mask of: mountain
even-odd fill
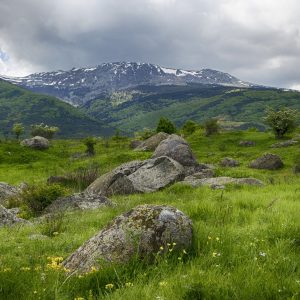
[[[7,136],[11,131],[13,123],[20,122],[24,124],[27,129],[27,136],[28,134],[28,129],[30,125],[44,122],[48,125],[58,126],[61,129],[57,135],[59,137],[69,137],[76,138],[91,135],[111,135],[112,129],[107,126],[104,126],[103,123],[94,119],[78,109],[54,97],[45,95],[38,94],[31,92],[7,82],[0,80],[0,136],[3,135]]]
[[[24,77],[8,77],[2,76],[1,78],[17,85],[28,89],[35,92],[51,95],[59,98],[73,105],[78,106],[85,104],[88,101],[104,95],[109,95],[114,92],[143,85],[159,86],[160,85],[186,85],[191,83],[220,85],[223,86],[248,87],[252,86],[251,84],[240,80],[229,74],[214,70],[208,69],[204,69],[197,71],[186,70],[167,68],[161,67],[157,65],[145,63],[139,63],[118,62],[114,63],[105,63],[94,67],[86,68],[74,68],[68,71],[45,72],[32,74]]]

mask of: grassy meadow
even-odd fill
[[[294,174],[292,169],[300,154],[300,145],[283,148],[269,148],[276,141],[271,133],[246,132],[228,132],[205,138],[201,133],[197,132],[187,138],[199,162],[216,164],[218,176],[253,177],[260,179],[265,183],[265,187],[247,186],[249,187],[229,186],[224,190],[212,190],[206,187],[193,188],[180,184],[176,184],[156,193],[122,196],[111,197],[116,206],[90,211],[77,211],[65,213],[59,224],[59,230],[48,236],[42,236],[49,225],[46,220],[23,226],[18,225],[8,228],[0,228],[0,299],[75,299],[79,300],[106,299],[150,299],[171,300],[182,299],[186,300],[207,299],[300,299],[300,175]],[[160,257],[151,266],[135,259],[128,265],[107,265],[101,270],[78,276],[68,276],[58,263],[68,256],[84,242],[95,234],[116,216],[140,204],[144,203],[173,205],[182,211],[193,220],[194,239],[192,248],[180,253],[171,251],[164,257]],[[55,140],[47,151],[36,151],[22,148],[15,141],[0,142],[0,180],[15,185],[24,182],[31,184],[45,184],[48,177],[52,175],[62,175],[97,163],[102,174],[125,162],[137,159],[145,159],[151,157],[151,152],[135,152],[128,147],[129,140],[117,141],[100,141],[96,146],[96,154],[93,158],[69,159],[75,152],[84,152],[85,146],[78,140]],[[257,170],[248,168],[248,163],[264,153],[272,153],[280,155],[285,164],[283,169],[275,171]],[[225,156],[240,160],[241,166],[234,168],[223,168],[218,166],[219,161]],[[239,140],[253,140],[257,144],[253,147],[243,147],[238,145]],[[75,186],[67,189],[69,193],[80,190]]]

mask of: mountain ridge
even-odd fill
[[[75,106],[83,105],[88,101],[96,98],[104,94],[108,95],[114,92],[143,85],[185,85],[190,83],[205,84],[210,84],[239,87],[250,87],[255,85],[237,78],[227,73],[211,69],[189,70],[162,67],[156,64],[132,62],[114,62],[112,63],[104,63],[93,67],[79,68],[75,68],[65,71],[60,70],[51,72],[43,72],[31,74],[23,77],[14,77],[0,76],[3,79],[17,85],[28,89],[32,91],[51,95],[56,97]]]

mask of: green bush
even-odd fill
[[[197,129],[199,128],[199,125],[195,122],[191,120],[187,120],[189,121],[186,121],[184,125],[183,125],[181,129],[182,133],[186,136],[193,134],[196,130]]]
[[[220,128],[219,123],[218,125],[218,120],[213,118],[208,120],[204,123],[205,135],[206,136],[210,136],[214,134],[217,134],[219,132]]]
[[[43,210],[55,200],[60,197],[66,195],[67,191],[65,188],[56,184],[51,185],[30,185],[19,194],[18,198],[18,202],[23,205],[26,205],[34,217],[41,214]]]
[[[54,136],[59,130],[59,127],[49,126],[43,123],[39,123],[41,124],[37,124],[31,125],[31,136],[40,136],[48,139],[52,139]]]
[[[88,137],[84,139],[83,138],[83,142],[86,147],[86,151],[85,151],[88,155],[93,156],[95,155],[95,151],[94,147],[97,143],[97,139],[93,137]]]
[[[156,130],[157,133],[162,132],[169,133],[167,134],[172,134],[176,132],[176,128],[175,125],[168,119],[163,117],[159,120]]]

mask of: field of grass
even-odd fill
[[[0,299],[147,299],[184,299],[188,300],[201,299],[300,299],[300,177],[292,172],[293,163],[299,154],[299,145],[286,148],[271,149],[270,145],[275,142],[272,134],[253,132],[232,132],[210,137],[204,137],[197,133],[187,139],[200,162],[218,164],[221,158],[228,156],[239,160],[242,164],[236,168],[217,168],[217,175],[239,177],[256,177],[266,182],[264,187],[248,187],[228,186],[225,191],[201,187],[195,189],[177,184],[155,193],[112,197],[115,207],[90,211],[65,213],[59,232],[52,236],[41,239],[34,238],[45,231],[45,221],[28,225],[0,229]],[[133,261],[127,265],[109,265],[97,272],[92,272],[83,276],[70,277],[61,269],[50,262],[69,255],[116,216],[140,204],[170,204],[181,210],[193,220],[194,238],[193,247],[187,251],[160,258],[155,264],[147,265],[139,261]],[[40,152],[22,149],[18,144],[11,142],[0,142],[0,181],[17,184],[23,181],[30,183],[45,183],[49,175],[60,175],[97,162],[100,166],[100,172],[104,173],[123,162],[151,157],[151,153],[140,153],[129,150],[128,141],[119,142],[109,141],[108,147],[103,141],[97,144],[95,157],[78,160],[69,160],[71,153],[83,151],[84,147],[80,141],[54,141],[50,150]],[[280,155],[286,165],[283,169],[276,171],[253,170],[247,167],[249,161],[267,152]],[[256,142],[256,147],[242,147],[237,145],[240,140],[252,140]]]

